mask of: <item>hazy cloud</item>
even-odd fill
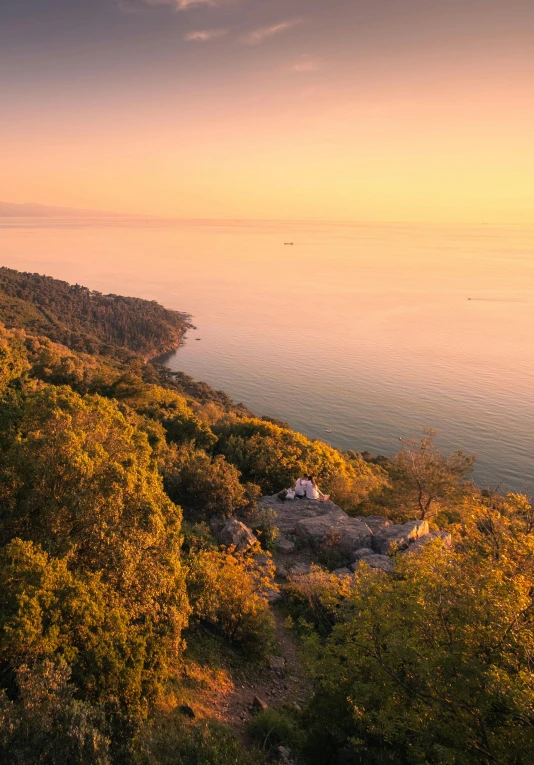
[[[186,10],[190,8],[201,6],[215,7],[225,5],[232,5],[240,0],[142,0],[143,4],[155,7],[160,6],[167,6],[175,9],[176,10]]]
[[[313,72],[322,68],[323,62],[319,57],[308,54],[302,54],[293,62],[292,67],[293,71],[301,73]]]
[[[192,42],[205,42],[225,36],[229,31],[226,29],[214,29],[210,30],[197,30],[189,32],[183,36],[185,41]]]
[[[256,29],[248,33],[241,38],[242,42],[251,46],[258,45],[270,38],[286,31],[296,26],[301,23],[301,19],[293,19],[269,26]]]

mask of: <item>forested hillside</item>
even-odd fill
[[[0,762],[18,765],[77,763],[85,765],[258,765],[273,762],[300,765],[387,763],[394,765],[530,765],[534,748],[534,514],[528,497],[480,490],[468,480],[473,458],[460,452],[445,456],[436,449],[431,433],[403,443],[400,453],[390,460],[335,449],[236,406],[222,393],[143,361],[150,339],[169,337],[165,309],[145,301],[110,297],[114,310],[106,312],[107,298],[53,280],[2,270],[10,288],[0,296],[6,312],[11,305],[11,329],[0,328]],[[395,524],[418,518],[447,529],[454,543],[450,547],[438,536],[415,556],[394,550],[395,567],[391,575],[356,562],[353,573],[336,574],[335,534],[316,551],[316,563],[304,575],[283,571],[275,516],[256,503],[261,494],[273,493],[312,472],[333,501],[349,514],[387,518]],[[273,691],[271,705],[258,700],[254,708],[232,716],[229,702],[256,680]],[[55,318],[68,305],[84,351],[57,342]],[[222,543],[221,528],[237,515],[259,537],[242,546]],[[293,674],[283,675],[282,641],[295,645],[292,673],[299,673],[299,696],[291,697]],[[142,338],[134,332],[137,303],[145,318]],[[87,353],[92,337],[102,353]],[[100,311],[109,323],[99,327]]]
[[[72,286],[65,282],[37,274],[22,273],[6,268],[0,268],[0,319],[6,327],[17,327],[26,329],[30,333],[43,335],[74,350],[125,357],[125,353],[149,357],[158,355],[177,347],[188,325],[188,315],[165,309],[158,302],[112,295],[104,295],[78,285]]]

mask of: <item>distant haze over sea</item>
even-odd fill
[[[227,392],[256,412],[287,420],[293,428],[341,447],[390,455],[399,449],[399,437],[419,434],[425,425],[438,429],[438,444],[445,450],[461,449],[478,454],[475,478],[484,486],[534,487],[534,227],[461,227],[270,222],[188,222],[87,219],[86,211],[60,216],[10,213],[0,204],[0,234],[3,266],[46,274],[98,290],[159,300],[167,307],[190,313],[197,329],[188,333],[186,345],[166,363]]]

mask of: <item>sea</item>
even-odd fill
[[[293,428],[337,447],[391,456],[399,449],[401,438],[419,437],[425,427],[435,429],[437,443],[446,454],[459,449],[476,455],[474,478],[482,487],[528,492],[534,490],[534,227],[384,225],[279,221],[115,221],[92,219],[0,218],[0,262],[7,267],[48,275],[104,292],[142,297],[190,314],[195,328],[188,332],[184,346],[166,358],[166,364],[224,391],[256,413],[284,420]]]

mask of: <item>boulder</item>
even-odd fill
[[[220,544],[230,547],[235,546],[236,550],[240,552],[246,550],[257,542],[257,538],[251,530],[245,524],[233,518],[226,521],[218,533],[218,539]]]
[[[357,550],[353,553],[352,558],[353,562],[359,561],[367,557],[375,554],[373,550],[369,547],[365,547]]]
[[[281,536],[276,543],[276,551],[280,553],[285,555],[290,554],[295,551],[295,544],[286,538]]]
[[[252,701],[251,705],[251,709],[254,714],[258,713],[262,711],[269,709],[269,705],[264,700],[257,696],[255,696]]]
[[[346,567],[342,567],[334,570],[332,573],[337,576],[350,576],[352,575],[351,571],[347,568]]]
[[[369,527],[364,521],[354,518],[348,518],[340,530],[339,550],[348,557],[350,558],[355,551],[364,547],[367,547],[371,545],[373,533]]]
[[[265,509],[269,509],[274,511],[276,515],[275,524],[284,535],[293,534],[295,530],[295,526],[298,521],[304,518],[316,517],[333,512],[343,513],[345,515],[341,509],[331,501],[325,501],[302,499],[296,499],[291,502],[284,502],[279,500],[277,495],[262,497],[259,501],[257,507],[258,511]]]
[[[279,745],[277,749],[277,753],[278,755],[277,760],[280,765],[295,765],[294,761],[291,757],[291,751],[287,747]]]
[[[267,573],[273,564],[271,555],[260,553],[253,556],[253,560],[254,560],[258,567],[264,569]]]
[[[263,595],[269,604],[273,604],[281,600],[282,596],[280,592],[276,590],[269,589],[264,591]]]
[[[383,528],[373,536],[372,543],[372,547],[377,554],[384,555],[393,554],[398,550],[406,549],[410,543],[429,533],[429,527],[427,521],[419,521],[415,520],[402,524],[391,525]]]
[[[365,522],[374,534],[378,532],[383,528],[390,526],[391,522],[385,517],[376,515],[370,516],[358,516],[357,519]]]
[[[283,657],[271,655],[268,659],[270,669],[280,674],[284,674],[285,668],[285,660]]]
[[[432,531],[418,539],[409,545],[407,552],[420,552],[425,545],[438,539],[442,541],[444,547],[448,548],[452,548],[452,537],[450,533],[442,530],[435,530],[437,531]]]
[[[368,565],[372,568],[379,569],[387,573],[388,573],[394,569],[394,562],[391,557],[386,555],[372,554],[365,557],[353,563],[350,567],[353,572],[363,563]]]
[[[298,563],[290,568],[290,574],[294,576],[300,576],[309,574],[311,570],[311,565],[304,563]]]
[[[339,510],[320,516],[298,520],[295,526],[295,532],[298,539],[312,547],[318,548],[329,539],[336,540],[335,545],[343,554],[350,556],[355,550],[366,546],[370,546],[372,533],[369,527],[361,520],[347,516],[343,511]]]

